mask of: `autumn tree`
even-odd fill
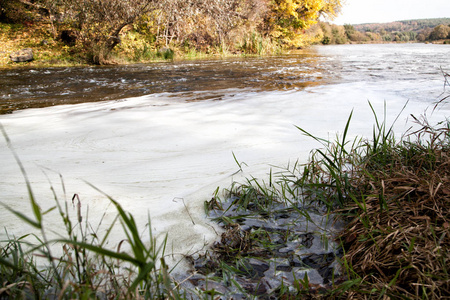
[[[157,27],[157,35],[163,38],[166,44],[170,44],[173,40],[179,43],[186,43],[204,51],[207,46],[216,45],[220,45],[229,42],[229,36],[231,31],[241,26],[249,21],[254,22],[263,15],[266,0],[161,0],[156,11],[154,11],[155,22],[147,22],[150,27]]]
[[[83,46],[89,59],[92,63],[99,64],[103,64],[107,63],[113,48],[120,43],[120,33],[127,25],[131,25],[141,16],[149,11],[156,0],[63,0],[65,2],[66,14],[71,14],[72,23],[72,27],[76,29],[76,34],[78,39],[78,43]]]
[[[322,31],[322,38],[321,43],[326,45],[329,44],[346,44],[348,41],[348,36],[347,38],[348,31],[354,32],[353,26],[349,25],[344,25],[344,26],[326,23],[327,22],[319,22],[320,27]]]
[[[111,53],[115,46],[120,43],[120,33],[127,26],[132,24],[140,17],[152,9],[158,0],[0,0],[1,7],[0,12],[0,18],[7,21],[17,21],[23,22],[27,20],[26,17],[31,19],[49,23],[53,34],[54,38],[61,36],[60,28],[64,27],[71,30],[71,34],[75,37],[77,45],[82,48],[88,59],[91,63],[98,64],[102,64],[107,63]]]
[[[342,26],[332,24],[332,34],[334,39],[334,43],[337,44],[346,44],[348,40],[347,39],[345,28]]]
[[[429,36],[429,39],[432,40],[436,40],[445,39],[449,37],[450,37],[450,27],[446,25],[441,24],[441,25],[436,26],[431,32]]]
[[[282,47],[302,47],[316,41],[320,42],[323,37],[323,31],[319,25],[313,26],[321,18],[333,18],[341,8],[341,0],[0,0],[0,19],[11,20],[21,12],[19,20],[32,16],[43,16],[55,39],[62,40],[76,52],[85,54],[89,62],[96,64],[105,64],[113,61],[111,57],[112,52],[126,33],[131,32],[127,37],[138,34],[132,38],[144,49],[155,49],[174,46],[179,49],[186,49],[196,48],[201,51],[222,49],[260,53],[260,49],[278,49]],[[344,43],[346,39],[341,28],[334,28],[328,33],[333,43]],[[131,41],[123,46],[131,49],[138,49]]]
[[[320,16],[331,18],[335,17],[340,10],[341,6],[340,0],[272,0],[270,7],[270,13],[268,13],[265,20],[266,30],[273,38],[277,39],[283,44],[287,46],[298,47],[304,46],[307,42],[304,35],[305,31],[312,25],[317,23]]]
[[[59,23],[57,19],[65,9],[63,3],[67,0],[0,0],[0,21],[10,23],[28,24],[39,23],[50,24],[50,30],[54,38],[56,38],[58,33],[57,26]]]

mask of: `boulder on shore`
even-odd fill
[[[10,57],[11,60],[15,62],[26,62],[31,61],[34,59],[33,54],[33,52],[31,48],[25,48],[27,49],[23,49],[11,54]]]

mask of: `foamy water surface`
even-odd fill
[[[210,199],[217,187],[228,188],[234,180],[242,180],[246,175],[267,180],[270,168],[283,167],[296,161],[305,162],[311,150],[319,144],[301,134],[295,125],[323,138],[332,138],[343,129],[352,110],[351,136],[371,136],[374,119],[367,101],[372,103],[381,118],[386,104],[388,123],[393,121],[409,99],[408,105],[396,123],[397,132],[403,132],[412,123],[406,123],[411,113],[418,116],[426,112],[432,122],[442,120],[450,115],[448,102],[432,113],[432,105],[442,95],[444,83],[440,69],[450,66],[450,50],[447,45],[351,45],[314,48],[300,54],[267,59],[265,64],[258,59],[205,62],[211,69],[201,71],[202,62],[169,64],[165,65],[169,73],[184,67],[183,75],[167,78],[168,90],[164,91],[164,66],[158,65],[159,80],[157,90],[152,90],[144,72],[152,73],[153,65],[130,67],[133,72],[140,68],[133,86],[141,86],[139,93],[128,91],[120,78],[104,78],[108,92],[99,93],[95,76],[82,79],[87,83],[76,89],[76,82],[71,82],[69,93],[94,101],[112,94],[121,96],[114,100],[26,109],[0,116],[0,120],[25,168],[37,200],[44,210],[54,206],[54,197],[50,188],[54,188],[59,199],[70,201],[74,193],[80,196],[83,211],[88,210],[88,218],[95,227],[102,219],[103,229],[114,219],[115,211],[105,196],[87,184],[91,184],[116,199],[135,219],[144,233],[150,215],[155,235],[169,234],[169,250],[179,254],[195,251],[217,238],[217,229],[204,217],[203,202]],[[3,137],[0,141],[1,170],[0,185],[0,198],[2,202],[28,215],[31,211],[24,179]],[[1,99],[9,101],[23,101],[26,96],[13,94],[23,92],[17,80],[3,81],[7,76],[27,76],[38,81],[32,73],[57,71],[39,70],[1,71],[1,81],[9,83],[1,88]],[[11,235],[20,236],[31,230],[5,209],[0,209],[1,226]],[[54,210],[45,217],[47,227],[54,237],[63,232],[59,216]],[[119,227],[110,237],[111,248],[125,237]],[[40,89],[51,98],[64,98],[63,92],[52,94],[57,87]],[[233,153],[239,162],[245,162],[244,174],[234,174],[238,169]],[[27,87],[33,99],[33,87]],[[132,80],[132,74],[127,74],[127,80]],[[221,69],[214,72],[219,64]],[[2,230],[2,240],[6,233]],[[270,65],[271,59],[277,62]]]

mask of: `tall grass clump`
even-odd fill
[[[433,126],[424,118],[413,118],[420,128],[405,134],[397,141],[393,129],[375,115],[375,123],[372,139],[346,140],[350,118],[342,136],[332,143],[313,136],[301,129],[304,133],[321,142],[324,147],[313,152],[310,162],[304,166],[296,184],[302,196],[310,201],[319,201],[326,205],[329,211],[338,211],[347,224],[345,228],[337,237],[340,242],[344,252],[342,263],[346,270],[347,280],[333,289],[331,296],[339,298],[364,299],[373,298],[410,299],[442,299],[450,297],[450,231],[450,222],[450,123],[447,119]]]
[[[330,289],[325,293],[305,292],[305,287],[289,294],[293,297],[305,296],[324,299],[450,299],[450,121],[446,119],[432,126],[426,117],[417,118],[412,116],[414,125],[400,137],[392,130],[397,118],[392,125],[388,125],[386,119],[380,119],[369,102],[374,115],[373,135],[367,139],[359,137],[348,139],[353,112],[349,117],[342,133],[333,141],[317,137],[298,127],[302,133],[321,143],[322,147],[313,151],[307,164],[296,164],[272,175],[268,183],[261,183],[253,178],[242,184],[233,184],[228,196],[236,207],[244,210],[255,209],[266,214],[270,213],[272,203],[288,203],[297,211],[303,211],[306,218],[309,212],[302,209],[309,207],[319,207],[325,215],[338,215],[346,226],[333,237],[340,245],[343,255],[340,260],[344,275],[335,278]],[[237,222],[229,218],[227,223]]]
[[[377,143],[362,143],[357,175],[353,180],[355,187],[351,194],[351,201],[347,201],[343,207],[343,212],[348,215],[348,225],[340,236],[345,253],[344,260],[349,270],[349,281],[359,282],[357,291],[351,289],[344,292],[348,297],[363,298],[376,295],[382,297],[418,299],[442,299],[450,297],[450,240],[449,223],[450,213],[448,209],[450,202],[450,129],[448,119],[432,127],[425,119],[421,120],[415,119],[422,127],[396,143],[393,135],[386,136]]]
[[[280,46],[270,39],[271,38],[266,37],[255,31],[250,31],[250,32],[243,34],[235,39],[237,39],[236,49],[244,54],[255,55],[265,55],[278,53],[282,53]]]
[[[0,298],[5,299],[149,299],[179,299],[179,293],[173,286],[164,257],[166,240],[158,243],[152,233],[149,218],[148,223],[148,243],[144,240],[132,215],[126,212],[117,201],[105,194],[117,211],[117,216],[102,236],[88,221],[81,212],[82,201],[76,193],[70,201],[61,201],[52,187],[55,202],[55,206],[43,213],[33,192],[25,170],[14,150],[12,151],[24,177],[33,214],[28,216],[0,202],[0,204],[14,215],[22,222],[37,230],[39,234],[30,234],[17,238],[11,237],[1,242],[0,255]],[[52,239],[48,238],[49,229],[44,226],[44,217],[53,209],[58,212],[64,226],[65,234]],[[117,222],[121,224],[125,237],[114,250],[106,246],[108,238]],[[0,127],[10,149],[11,143],[3,127]],[[76,211],[75,218],[69,216],[70,206]],[[124,247],[130,250],[123,251]]]

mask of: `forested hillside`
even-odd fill
[[[320,23],[316,25],[318,34],[323,36],[321,42],[325,44],[365,43],[370,42],[434,42],[439,41],[443,43],[449,43],[450,35],[450,18],[438,18],[434,19],[409,20],[386,23],[376,23],[353,25],[346,25],[342,26],[326,23]]]
[[[409,20],[386,23],[378,23],[354,25],[355,30],[365,33],[370,32],[380,34],[383,40],[388,41],[405,40],[407,36],[409,41],[413,40],[422,41],[429,41],[449,38],[450,30],[450,18],[438,18],[434,19]]]
[[[258,54],[274,52],[279,49],[304,47],[314,42],[319,42],[321,37],[307,31],[321,18],[331,19],[339,13],[341,6],[340,0],[156,0],[0,0],[0,22],[3,39],[10,42],[17,40],[18,44],[29,46],[42,52],[60,49],[61,57],[81,57],[91,63],[103,64],[112,62],[118,54],[137,61],[149,59],[156,55],[164,57],[172,57],[174,52],[183,53],[201,52],[206,53],[253,53]],[[0,49],[4,54],[10,49]],[[7,41],[2,44],[7,48]],[[18,45],[12,45],[11,50]]]
[[[355,30],[363,32],[387,32],[391,33],[400,32],[415,32],[418,34],[423,31],[432,29],[439,25],[450,25],[450,18],[436,18],[434,19],[429,19],[411,20],[399,21],[387,23],[371,23],[354,25]]]

